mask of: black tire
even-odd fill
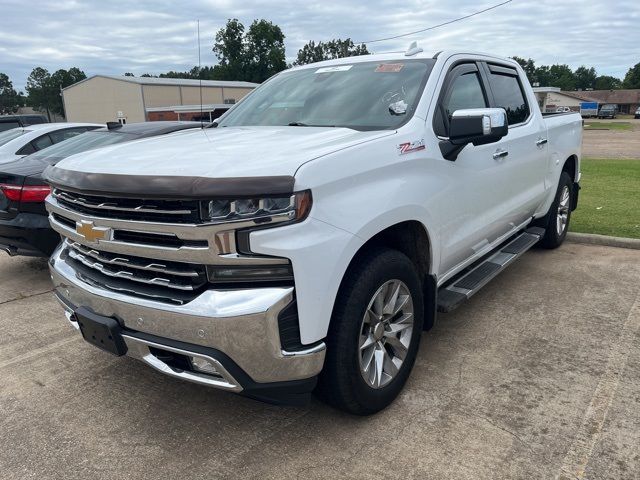
[[[373,248],[356,259],[343,280],[336,301],[327,338],[327,350],[324,368],[320,375],[317,392],[320,397],[332,406],[356,415],[367,415],[375,413],[387,407],[397,396],[403,387],[412,369],[417,353],[424,320],[424,304],[421,282],[414,265],[407,256],[395,250],[384,248]],[[365,381],[360,365],[360,341],[364,315],[370,302],[382,286],[391,280],[400,280],[410,294],[413,305],[413,326],[406,354],[397,372],[386,385],[374,388]]]
[[[569,227],[572,208],[574,201],[574,187],[573,180],[567,172],[562,171],[555,197],[547,215],[543,218],[543,222],[538,224],[545,229],[545,234],[541,239],[539,243],[543,248],[550,249],[554,249],[560,246],[564,242]],[[566,187],[569,193],[568,206],[566,213],[566,222],[563,230],[560,232],[557,225],[559,212],[559,207]]]

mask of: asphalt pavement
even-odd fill
[[[640,478],[640,251],[589,245],[567,244],[555,251],[534,250],[526,254],[457,311],[439,317],[435,329],[423,335],[416,366],[403,393],[390,408],[372,417],[360,418],[338,412],[316,400],[304,407],[277,407],[162,376],[130,358],[115,358],[85,343],[68,324],[52,294],[45,260],[0,256],[0,476],[3,480],[44,479],[205,479],[222,478],[279,479],[301,478],[467,479]]]

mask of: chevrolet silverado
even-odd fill
[[[142,140],[69,157],[45,172],[53,190],[46,202],[51,225],[65,239],[49,261],[55,292],[69,320],[88,342],[113,354],[135,357],[163,374],[272,402],[299,403],[315,391],[330,404],[354,414],[369,415],[389,405],[401,391],[415,362],[422,331],[432,327],[437,313],[452,311],[533,245],[554,249],[564,242],[572,210],[576,208],[580,176],[581,117],[578,113],[542,114],[525,74],[515,61],[485,54],[446,51],[430,56],[415,46],[406,52],[345,58],[297,67],[277,74],[238,103],[214,125],[178,136]]]

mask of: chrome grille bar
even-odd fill
[[[86,256],[70,247],[68,254],[71,259],[78,261],[88,267],[98,271],[102,274],[110,277],[124,279],[145,284],[165,287],[185,291],[194,291],[206,283],[204,279],[197,283],[187,284],[183,284],[177,283],[170,278],[158,277],[145,278],[127,270],[114,270],[97,261],[93,261],[90,257]]]
[[[119,255],[142,257],[155,261],[184,262],[206,265],[226,265],[257,264],[266,265],[288,263],[286,259],[270,257],[238,255],[235,246],[235,230],[252,227],[257,224],[251,220],[238,220],[221,223],[199,224],[169,223],[110,218],[80,213],[61,203],[52,194],[46,202],[51,227],[67,239],[93,249]],[[203,242],[205,245],[190,245],[172,246],[157,244],[137,243],[118,239],[118,231],[173,236],[186,242]],[[94,224],[99,227],[113,229],[114,235],[98,242],[90,242],[73,227],[83,222]],[[273,217],[270,221],[274,224],[290,220],[287,215]],[[225,243],[219,240],[220,235],[227,235],[231,241]]]
[[[82,255],[89,256],[104,264],[111,264],[139,270],[158,272],[176,276],[189,277],[197,277],[201,274],[194,269],[187,268],[189,264],[182,264],[185,268],[181,269],[175,268],[171,268],[166,264],[155,262],[149,262],[141,258],[134,259],[134,257],[119,256],[110,254],[86,247],[74,241],[66,240],[66,244],[82,254]]]
[[[142,204],[136,207],[126,207],[118,206],[117,203],[109,202],[93,203],[81,196],[73,197],[68,193],[55,188],[52,193],[53,197],[64,202],[70,203],[93,209],[108,210],[124,212],[150,213],[172,215],[187,215],[193,213],[193,210],[185,209],[178,209],[174,210],[162,209],[156,206]]]

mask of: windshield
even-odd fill
[[[12,129],[0,132],[0,146],[5,144],[14,139],[24,134],[26,132],[21,128],[12,128]]]
[[[394,129],[407,121],[414,113],[422,90],[435,61],[431,59],[390,61],[386,63],[376,62],[367,62],[327,67],[315,67],[283,72],[274,77],[253,92],[225,116],[220,123],[220,127],[235,126],[326,126],[345,127],[362,130]]]
[[[72,155],[96,148],[128,141],[139,138],[135,135],[124,133],[118,133],[90,131],[81,134],[32,154],[30,157],[45,160],[50,163],[54,163]]]

